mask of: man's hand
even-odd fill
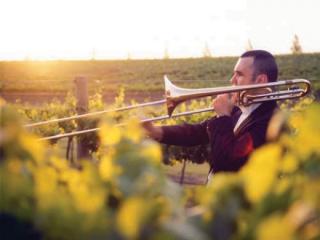
[[[217,116],[230,116],[235,104],[236,100],[235,95],[227,94],[220,94],[222,95],[218,95],[213,101],[212,105],[214,109],[217,114]]]
[[[161,141],[163,136],[163,131],[161,127],[155,126],[153,125],[151,121],[147,122],[142,123],[143,128],[146,130],[148,136],[157,141]]]

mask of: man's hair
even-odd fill
[[[260,74],[266,74],[268,78],[268,82],[273,82],[277,81],[278,75],[278,67],[274,57],[272,54],[266,51],[262,50],[253,50],[245,52],[241,56],[241,58],[246,57],[253,57],[253,66],[254,70],[253,75],[253,79],[254,79]]]

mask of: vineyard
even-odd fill
[[[75,75],[85,75],[89,80],[89,89],[91,93],[95,93],[98,89],[100,93],[109,92],[117,92],[121,85],[128,91],[148,91],[163,91],[163,76],[168,75],[172,80],[176,81],[185,80],[181,83],[185,87],[205,87],[218,85],[227,85],[237,58],[235,57],[222,57],[218,58],[171,59],[161,60],[139,60],[105,61],[100,60],[88,61],[48,61],[0,62],[0,92],[17,91],[47,91],[68,92],[73,88]],[[286,55],[275,56],[279,67],[279,79],[289,79],[301,77],[314,81],[320,80],[320,53],[312,54]]]
[[[85,74],[89,80],[89,113],[127,105],[126,94],[132,91],[158,91],[162,88],[162,76],[167,74],[186,87],[208,87],[210,80],[213,85],[221,84],[229,78],[236,58],[146,60],[71,62],[0,62],[1,93],[13,91],[29,91],[66,92],[63,101],[55,100],[36,106],[22,102],[8,103],[0,97],[1,117],[0,140],[0,185],[1,189],[0,206],[0,221],[1,239],[206,239],[299,239],[312,240],[320,238],[320,106],[319,102],[320,54],[305,54],[290,56],[277,56],[280,70],[280,79],[303,78],[311,80],[313,91],[309,96],[297,101],[279,101],[281,110],[271,121],[268,131],[269,143],[258,149],[252,154],[247,164],[237,173],[217,173],[208,185],[198,178],[207,174],[207,145],[188,148],[161,145],[147,137],[138,119],[166,115],[165,109],[158,107],[111,113],[78,121],[74,120],[27,129],[24,124],[77,115],[76,100],[71,91],[74,77],[79,74]],[[96,132],[80,136],[91,154],[86,158],[76,159],[76,137],[45,141],[38,138],[76,131],[80,124],[86,129],[99,128]],[[210,112],[159,121],[159,125],[167,124],[196,123],[215,115]],[[194,169],[203,166],[191,184],[179,185],[181,163],[186,162]],[[177,111],[182,112],[206,107],[211,103],[209,98],[181,104]],[[103,96],[105,91],[114,92],[114,101],[106,103]],[[116,124],[127,123],[120,127]]]

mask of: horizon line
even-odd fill
[[[153,57],[148,57],[142,58],[144,57],[132,58],[134,57],[126,58],[46,58],[40,59],[34,58],[25,58],[23,59],[19,58],[13,59],[1,59],[0,57],[0,62],[34,62],[67,61],[132,61],[153,60],[177,60],[182,59],[180,60],[187,59],[204,59],[225,58],[232,58],[241,56],[239,55],[213,55],[211,56],[201,56],[179,57],[157,57],[151,58]],[[315,54],[320,54],[320,51],[309,51],[311,52],[293,53],[282,53],[272,54],[275,56],[298,55]]]

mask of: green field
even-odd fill
[[[201,58],[179,59],[153,60],[132,60],[102,61],[98,60],[86,61],[14,61],[0,62],[0,92],[11,91],[68,91],[72,90],[74,83],[73,81],[75,77],[80,75],[85,76],[89,79],[89,88],[91,92],[117,91],[120,86],[124,86],[126,90],[131,90],[156,91],[163,90],[163,76],[166,74],[174,81],[178,84],[185,87],[207,87],[228,84],[227,80],[230,79],[234,65],[237,61],[237,57],[219,57],[215,58]],[[305,78],[314,81],[320,81],[320,53],[315,53],[311,54],[291,55],[280,55],[276,56],[280,71],[279,79]]]

